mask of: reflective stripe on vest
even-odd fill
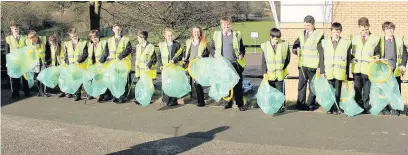
[[[26,44],[27,36],[25,35],[20,35],[19,38],[18,42],[17,39],[12,35],[5,37],[5,39],[6,43],[9,44],[10,50],[12,49],[16,49],[21,48],[25,46],[26,46]]]
[[[272,80],[273,81],[275,80],[282,81],[286,75],[283,69],[284,65],[284,62],[287,56],[288,45],[289,44],[284,41],[280,40],[277,45],[276,50],[276,52],[273,48],[270,41],[261,44],[261,48],[264,52],[264,56],[266,61],[267,67],[268,80]]]
[[[136,48],[135,68],[135,77],[139,77],[140,76],[140,72],[145,70],[144,69],[147,67],[147,62],[149,62],[150,61],[152,56],[154,53],[154,45],[153,45],[149,43],[142,51],[142,47],[139,43]],[[149,69],[155,73],[156,71],[156,66],[155,64]],[[155,76],[151,78],[155,78]],[[151,74],[150,76],[152,76]]]
[[[367,74],[368,67],[369,63],[373,60],[374,52],[375,47],[378,45],[379,41],[380,38],[376,36],[372,35],[371,34],[363,45],[362,36],[359,34],[353,36],[352,43],[352,54],[354,57],[354,61],[352,61],[351,68],[352,73],[358,73]]]
[[[95,55],[95,63],[97,64],[101,63],[99,61],[103,54],[103,53],[106,49],[105,50],[107,42],[106,40],[100,40],[98,44],[97,45],[96,50],[94,47],[94,43],[90,42],[88,46],[88,61],[90,65],[92,62],[92,56]]]
[[[314,30],[306,40],[305,41],[304,31],[300,32],[299,36],[300,46],[300,55],[298,58],[298,66],[300,67],[302,66],[312,68],[317,68],[319,63],[319,54],[317,49],[317,45],[323,35],[323,33],[319,30]]]
[[[350,41],[345,39],[340,39],[336,49],[334,49],[331,38],[330,39],[326,39],[322,40],[322,46],[324,50],[324,56],[325,74],[327,78],[327,79],[332,80],[330,79],[344,80],[346,79],[347,63],[347,52],[350,45]]]
[[[166,42],[160,42],[159,45],[160,52],[162,64],[164,66],[168,64],[169,62],[169,53],[170,53]]]
[[[220,56],[222,55],[222,35],[221,31],[215,31],[213,35],[213,38],[215,46],[215,55]],[[241,32],[239,31],[234,31],[232,32],[233,38],[233,42],[232,40],[233,46],[233,50],[234,48],[236,58],[238,58],[240,54],[240,50],[239,52],[240,47],[239,40],[241,40]],[[243,67],[247,66],[246,65],[245,59],[237,59],[237,62]]]
[[[42,59],[41,60],[41,63],[45,64],[45,53],[46,47],[45,47],[47,42],[46,37],[47,36],[39,36],[39,38],[41,42],[40,44],[35,44],[35,45],[33,44],[31,39],[27,39],[26,43],[28,47],[29,46],[35,46],[34,49],[36,49],[36,54],[37,52],[38,58]]]
[[[183,58],[185,59],[183,60],[187,60],[190,58],[186,58],[189,56],[191,49],[192,41],[191,39],[187,39],[186,42],[186,53],[185,51]],[[199,42],[198,51],[198,52],[197,56],[201,56],[203,52],[206,47],[206,45],[201,43],[202,42]]]
[[[396,47],[395,47],[397,52],[396,54],[397,56],[396,67],[394,71],[394,76],[396,77],[400,77],[401,75],[400,64],[401,66],[402,60],[402,52],[404,47],[403,42],[403,37],[401,36],[394,36],[395,43]],[[385,38],[383,37],[381,37],[380,42],[381,56],[384,57],[385,57]],[[392,52],[394,52],[393,50]]]
[[[79,40],[77,44],[75,49],[74,50],[72,40],[65,42],[65,46],[67,50],[67,55],[69,64],[73,64],[77,62],[79,58],[83,53],[84,48],[86,47],[87,41],[85,40]]]

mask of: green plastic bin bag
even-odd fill
[[[60,72],[62,69],[62,67],[58,66],[52,66],[43,70],[38,74],[37,79],[38,80],[46,86],[50,88],[54,88],[58,85],[59,81]]]
[[[370,89],[370,103],[371,107],[369,111],[370,113],[374,115],[378,115],[387,105],[390,102],[388,97],[386,96],[384,91],[380,88],[376,86],[374,86],[372,82]]]
[[[188,67],[188,71],[191,77],[199,84],[203,86],[210,86],[210,82],[213,74],[213,70],[214,68],[213,63],[215,59],[211,58],[203,58],[199,59],[194,59],[190,62]]]
[[[391,66],[387,60],[381,60],[377,62],[370,62],[368,70],[368,76],[371,82],[370,102],[371,106],[375,106],[377,108],[385,107],[384,104],[390,104],[393,109],[404,111],[404,106],[403,102],[402,97],[399,91],[399,87],[396,79],[393,74]],[[376,112],[380,109],[374,109],[372,114],[379,114]],[[385,102],[383,103],[377,103],[379,102]]]
[[[312,82],[311,83],[311,89],[312,93],[316,95],[316,101],[324,108],[326,112],[330,111],[330,110],[333,105],[335,101],[335,88],[334,88],[329,84],[327,79],[319,74],[316,74],[313,78]]]
[[[349,116],[354,116],[360,114],[363,110],[356,102],[354,99],[355,94],[354,87],[351,82],[345,81],[343,81],[341,91],[340,108],[343,109],[344,113]]]
[[[127,65],[124,64],[123,61],[117,60],[113,60],[113,61],[109,66],[104,76],[106,77],[109,82],[107,84],[108,88],[111,92],[114,97],[119,98],[123,95],[125,91],[128,78],[129,70],[127,66]]]
[[[89,67],[88,67],[86,75],[87,76],[85,80],[86,80],[83,84],[83,86],[88,95],[92,96],[96,98],[100,96],[102,94],[106,92],[108,86],[107,85],[108,81],[104,74],[106,70],[103,64],[95,64]]]
[[[28,84],[28,87],[31,88],[32,88],[35,82],[34,77],[34,72],[28,72],[24,74],[23,77],[27,80]]]
[[[212,69],[212,74],[210,80],[210,89],[209,96],[218,102],[220,97],[221,96],[224,100],[228,101],[232,99],[233,95],[233,89],[234,87],[238,82],[240,78],[238,74],[235,70],[230,61],[223,57],[219,57],[215,58],[208,58],[212,60],[211,63],[213,68]]]
[[[6,59],[7,73],[10,77],[15,78],[20,78],[24,74],[32,70],[38,63],[38,57],[33,48],[28,46],[25,46],[25,47],[17,49],[9,49],[12,51],[6,55]]]
[[[232,90],[230,93],[231,87],[230,89],[229,85],[220,83],[212,83],[209,92],[208,96],[214,99],[214,101],[219,102],[221,99],[230,95],[233,96],[233,94],[229,94],[234,92]]]
[[[67,66],[61,67],[62,68],[60,72],[59,81],[59,86],[62,92],[64,92],[70,94],[74,94],[79,88],[84,81],[86,73],[85,70],[84,70],[77,65],[72,64]]]
[[[256,95],[257,103],[262,110],[265,114],[272,115],[279,111],[279,109],[283,106],[285,99],[285,98],[284,94],[275,88],[271,87],[268,82],[268,78],[264,78],[262,82],[261,83]]]
[[[172,63],[168,63],[164,68],[162,72],[162,89],[165,94],[171,97],[174,97],[179,98],[185,95],[191,91],[191,87],[189,83],[189,80],[183,68]]]
[[[150,104],[152,96],[153,96],[155,89],[154,90],[153,79],[145,72],[141,72],[140,74],[140,78],[135,87],[135,97],[137,102],[138,102],[144,107],[148,106]]]

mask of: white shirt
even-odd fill
[[[332,37],[332,42],[337,41],[335,42],[339,43],[339,39],[341,38],[333,39]]]

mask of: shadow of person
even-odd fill
[[[111,155],[132,155],[136,154],[145,155],[166,155],[179,154],[185,152],[194,148],[202,144],[213,140],[216,134],[224,131],[230,128],[228,126],[223,126],[204,132],[197,132],[189,133],[183,136],[179,136],[157,140],[144,143],[133,146],[129,149],[108,154]]]

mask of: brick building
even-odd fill
[[[360,17],[367,17],[369,20],[371,33],[382,37],[383,33],[381,26],[384,21],[392,21],[396,26],[395,34],[405,36],[405,45],[408,45],[408,1],[402,2],[320,2],[282,1],[280,5],[280,27],[283,35],[283,39],[289,41],[292,45],[299,33],[304,30],[303,19],[306,15],[311,15],[315,17],[316,21],[316,28],[325,31],[325,37],[329,37],[330,29],[330,24],[333,22],[340,22],[343,26],[343,30],[342,37],[351,36],[349,35],[358,33],[358,29],[357,22]],[[290,76],[298,76],[297,61],[297,56],[292,54],[292,58],[289,67]],[[297,92],[297,88],[298,80],[286,80],[286,92]],[[403,89],[402,92],[405,104],[408,104],[408,83],[402,84]],[[287,100],[295,101],[297,97],[297,93],[287,93]],[[404,80],[408,80],[408,74],[402,79]]]

